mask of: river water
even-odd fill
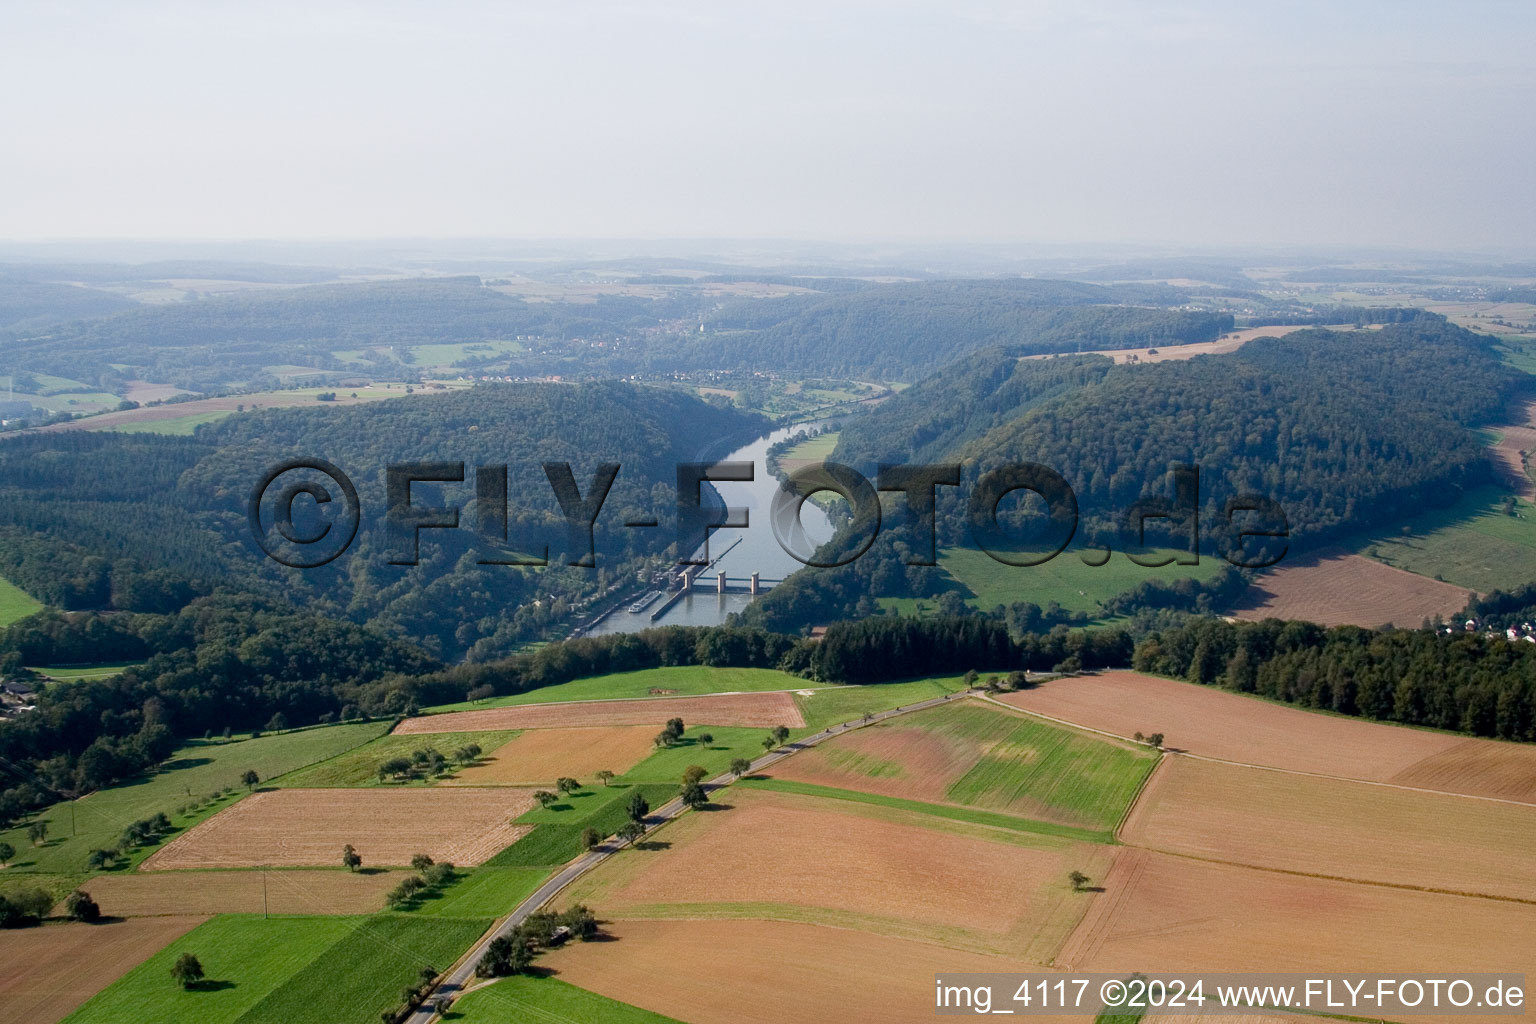
[[[712,531],[707,545],[709,556],[718,560],[696,579],[694,591],[669,609],[662,618],[653,623],[649,618],[656,606],[634,615],[624,606],[588,631],[592,635],[636,631],[663,625],[718,625],[730,614],[745,609],[753,598],[745,593],[717,594],[714,574],[723,569],[731,580],[744,579],[756,571],[764,579],[781,580],[804,565],[784,550],[775,536],[768,515],[779,482],[767,468],[766,455],[768,448],[793,434],[821,427],[822,423],[806,423],[778,429],[716,460],[754,463],[754,479],[750,482],[720,482],[712,484],[729,507],[748,509],[748,525],[746,529],[724,528]],[[810,501],[802,505],[800,523],[805,537],[793,539],[793,546],[804,553],[829,540],[835,529],[824,511]],[[714,458],[710,452],[703,459]]]

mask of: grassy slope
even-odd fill
[[[476,703],[463,702],[433,707],[427,710],[437,712],[568,701],[649,697],[651,688],[675,691],[677,695],[698,695],[724,692],[788,690],[807,687],[807,681],[775,670],[746,668],[715,668],[700,666],[674,666],[585,678],[506,697],[499,697]]]
[[[328,788],[378,786],[377,768],[382,762],[397,756],[410,757],[414,750],[435,748],[452,762],[453,750],[471,743],[478,744],[487,755],[519,734],[514,730],[491,732],[426,734],[385,735],[324,761],[285,775],[274,783],[285,788]],[[425,778],[414,780],[411,784],[422,785],[435,783],[440,780]],[[385,785],[398,786],[408,783],[390,782]]]
[[[553,978],[518,976],[504,979],[470,993],[454,1004],[452,1019],[467,1024],[503,1024],[515,1020],[539,1021],[545,1024],[589,1024],[600,1021],[604,1024],[679,1024],[673,1019],[604,997]]]
[[[91,849],[115,846],[122,831],[132,822],[164,811],[178,829],[186,828],[246,794],[238,779],[246,769],[254,769],[264,780],[333,756],[376,737],[390,726],[385,721],[330,726],[225,743],[197,741],[182,747],[156,773],[140,780],[89,795],[72,803],[75,835],[71,835],[71,803],[64,802],[43,810],[38,816],[47,823],[49,838],[43,847],[34,847],[26,838],[26,824],[0,834],[0,839],[17,848],[16,864],[2,874],[6,884],[17,884],[17,876],[31,871],[67,874],[83,872]],[[207,799],[213,791],[233,787],[237,792],[214,802]],[[179,815],[176,810],[200,799],[202,808]],[[135,852],[136,862],[151,851],[146,849]]]
[[[807,723],[806,729],[792,730],[792,737],[811,733],[838,723],[856,720],[866,712],[872,713],[913,703],[964,689],[965,684],[959,676],[845,687],[820,691],[811,696],[799,696],[795,698]]]
[[[356,919],[304,917],[266,919],[243,916],[223,916],[208,921],[171,944],[105,988],[67,1019],[68,1024],[121,1024],[127,1017],[139,1024],[230,1024],[342,939],[355,927]],[[177,958],[187,951],[199,957],[209,983],[202,991],[183,991],[172,982],[168,971]]]
[[[983,610],[1026,600],[1044,608],[1053,601],[1068,611],[1097,614],[1099,603],[1150,580],[1207,579],[1218,573],[1227,564],[1219,558],[1203,556],[1197,566],[1171,565],[1151,569],[1132,562],[1123,552],[1116,551],[1101,567],[1084,564],[1077,549],[1070,549],[1038,566],[1012,566],[997,561],[984,552],[968,548],[946,548],[939,555],[940,566],[975,595],[968,603]],[[1178,553],[1165,549],[1154,549],[1138,556],[1148,559],[1174,556]]]
[[[54,681],[65,682],[105,679],[120,674],[123,669],[140,665],[145,662],[139,661],[119,661],[67,666],[27,666],[31,669],[49,677]]]
[[[496,868],[551,866],[563,863],[582,852],[580,838],[583,830],[589,826],[605,837],[615,833],[627,820],[627,805],[634,787],[643,792],[652,808],[658,808],[677,793],[677,781],[646,784],[617,783],[609,787],[597,787],[569,796],[547,809],[536,808],[522,815],[517,821],[535,825],[531,832],[487,862],[486,866]]]
[[[422,965],[444,968],[483,932],[489,921],[387,914],[364,918],[220,916],[198,927],[119,979],[69,1017],[68,1024],[118,1024],[128,1013],[135,1024],[370,1024],[384,1011],[398,1004],[399,989],[415,981]],[[170,982],[169,967],[183,951],[195,954],[206,969],[207,981],[200,990],[184,991]]]
[[[6,580],[0,577],[0,628],[41,611],[44,605]]]
[[[1105,844],[1114,843],[1113,831],[1099,831],[1033,820],[1012,815],[973,808],[931,803],[793,781],[748,776],[740,784],[749,787],[885,807],[996,828]]]
[[[1393,566],[1486,593],[1494,589],[1508,590],[1536,579],[1536,507],[1524,500],[1517,502],[1518,518],[1503,513],[1504,491],[1490,487],[1468,492],[1454,506],[1415,517],[1410,523],[1413,532],[1405,536],[1399,531],[1355,542],[1359,552]]]

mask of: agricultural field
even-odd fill
[[[1238,618],[1257,621],[1265,618],[1304,619],[1326,625],[1354,625],[1372,629],[1389,624],[1402,628],[1416,628],[1435,617],[1452,618],[1465,607],[1472,595],[1468,589],[1439,581],[1356,554],[1332,550],[1289,559],[1261,575],[1239,601],[1233,613]]]
[[[566,796],[548,808],[535,807],[517,818],[518,826],[532,830],[485,863],[487,868],[549,867],[563,863],[582,853],[581,834],[585,828],[591,827],[604,837],[614,834],[628,821],[627,804],[634,790],[642,791],[653,810],[659,808],[677,794],[676,776],[671,781],[663,783],[616,783],[608,787],[592,786]]]
[[[397,1006],[400,986],[417,981],[422,966],[444,968],[483,932],[489,921],[388,914],[369,917],[218,917],[184,935],[129,972],[67,1018],[68,1024],[122,1024],[124,1007],[133,1007],[133,1021],[151,1024],[374,1024],[382,1011]],[[207,972],[206,981],[187,991],[170,982],[169,967],[184,951],[196,954]]]
[[[99,875],[82,884],[107,916],[131,918],[163,915],[272,914],[289,915],[332,914],[366,914],[384,909],[385,895],[404,876],[398,872],[350,872],[339,869],[215,870],[166,872],[148,871],[111,872]]]
[[[440,917],[473,918],[491,918],[503,916],[538,888],[549,875],[549,867],[494,867],[484,865],[456,873],[456,878],[438,889],[431,890],[419,895],[409,912],[416,915]],[[401,876],[391,873],[392,877],[392,882]]]
[[[43,604],[6,580],[0,577],[0,627],[6,626],[29,616],[43,609]]]
[[[491,985],[478,988],[454,1003],[452,1019],[463,1024],[502,1024],[515,1019],[535,1020],[547,1024],[589,1024],[598,1020],[606,1024],[680,1024],[676,1019],[613,1000],[552,977],[520,975],[502,979]]]
[[[516,340],[499,339],[464,343],[445,343],[402,346],[383,346],[377,355],[371,349],[355,349],[336,351],[331,354],[342,362],[388,363],[404,354],[408,354],[407,362],[422,368],[458,368],[468,360],[494,359],[515,355],[525,351],[525,346]]]
[[[963,690],[966,686],[962,676],[934,677],[903,682],[841,687],[798,692],[794,698],[803,715],[806,730],[814,732],[839,723],[855,721],[864,714],[900,707]]]
[[[380,783],[378,767],[390,759],[401,757],[409,759],[416,750],[435,749],[448,759],[456,770],[447,778],[460,777],[472,768],[459,769],[453,757],[454,751],[472,743],[482,747],[482,761],[493,755],[496,749],[518,735],[515,731],[437,734],[427,737],[415,735],[385,735],[326,760],[272,780],[271,784],[284,788],[340,788],[385,785],[399,786],[407,783],[393,779]],[[422,773],[422,777],[409,780],[410,784],[430,784],[443,781],[431,778]]]
[[[142,665],[143,661],[118,661],[91,664],[60,666],[27,666],[31,670],[51,681],[64,682],[107,679],[119,674],[125,669]]]
[[[1227,564],[1219,558],[1202,557],[1197,565],[1169,565],[1152,569],[1133,563],[1125,553],[1116,550],[1104,564],[1096,566],[1085,563],[1076,548],[1071,548],[1042,564],[1031,566],[1006,565],[978,549],[955,547],[940,550],[938,565],[973,595],[967,603],[984,611],[1018,602],[1032,602],[1043,609],[1054,602],[1067,612],[1084,612],[1096,618],[1101,612],[1101,603],[1149,580],[1166,581],[1188,578],[1203,580],[1216,576]],[[1175,558],[1180,552],[1155,548],[1137,555],[1146,559]]]
[[[1425,577],[1437,577],[1459,587],[1487,593],[1495,589],[1510,590],[1536,579],[1536,507],[1530,493],[1514,502],[1514,516],[1505,511],[1506,492],[1493,487],[1469,492],[1450,508],[1428,512],[1411,520],[1411,533],[1386,534],[1359,544],[1359,552],[1384,564]]]
[[[175,831],[183,831],[247,795],[239,777],[249,768],[266,780],[331,757],[378,737],[389,727],[387,722],[345,724],[231,741],[196,741],[180,748],[158,770],[143,779],[87,795],[78,800],[53,805],[14,829],[0,833],[0,839],[19,851],[13,865],[2,877],[13,885],[18,875],[35,872],[69,875],[84,872],[90,850],[115,846],[127,825],[162,812],[170,817]],[[47,841],[36,847],[25,836],[31,821],[40,821],[47,826]],[[216,799],[210,794],[230,790]]]
[[[0,930],[0,1024],[54,1024],[164,946],[203,922],[201,917],[166,917],[92,925],[72,923],[25,929]]]
[[[562,776],[588,780],[596,771],[607,770],[623,775],[653,752],[656,730],[651,726],[617,726],[588,728],[527,730],[483,755],[479,763],[462,769],[445,785],[508,785],[551,784]]]
[[[806,680],[770,669],[740,668],[719,668],[700,666],[669,666],[582,678],[513,695],[472,702],[462,702],[426,708],[431,713],[535,704],[672,696],[685,696],[801,689],[808,685]]]
[[[570,945],[541,959],[563,982],[694,1024],[781,1024],[785,1021],[827,1021],[829,1007],[835,1007],[838,1024],[926,1024],[934,1020],[933,983],[936,962],[955,972],[1012,972],[1037,969],[1014,958],[939,948],[926,941],[913,941],[840,928],[784,921],[698,920],[619,920],[605,926],[613,941]],[[678,969],[685,964],[699,964],[698,970]],[[1042,1021],[1065,1021],[1069,1018],[1033,1018]]]
[[[509,822],[534,804],[530,791],[499,787],[472,789],[283,789],[258,792],[176,837],[144,861],[144,870],[211,868],[328,866],[339,865],[343,845],[354,845],[365,867],[406,865],[418,851],[457,865],[478,865],[518,839],[527,829]]]
[[[998,698],[1011,706],[1083,727],[1127,738],[1138,732],[1164,732],[1167,749],[1233,762],[1357,780],[1423,785],[1409,780],[1424,765],[1441,765],[1440,755],[1468,764],[1465,770],[1440,774],[1438,790],[1508,798],[1521,775],[1536,769],[1536,747],[1467,738],[1453,734],[1395,726],[1304,710],[1212,688],[1126,671],[1113,671],[1091,676],[1056,679]],[[1466,754],[1487,751],[1468,763]]]
[[[1536,806],[1412,791],[1172,756],[1158,769],[1121,833],[1130,845],[1244,865],[1428,889],[1522,899],[1536,891],[1536,853],[1530,842],[1536,834]]]
[[[1517,950],[1536,948],[1536,915],[1528,904],[1336,881],[1209,862],[1143,850],[1123,849],[1101,884],[1105,888],[1056,962],[1059,967],[1087,971],[1180,971],[1197,962],[1208,971],[1282,971],[1376,972],[1386,963],[1403,972],[1434,972],[1453,964],[1481,965],[1488,970],[1519,970]]]
[[[791,693],[765,692],[729,695],[578,702],[567,704],[538,704],[454,712],[408,718],[396,728],[395,735],[525,729],[641,725],[661,726],[671,717],[681,717],[686,723],[767,728],[782,724],[794,727],[805,725]]]
[[[888,808],[745,787],[730,789],[712,811],[686,815],[658,835],[665,849],[628,851],[608,861],[568,889],[568,899],[604,908],[605,917],[621,918],[752,919],[808,922],[938,943],[950,948],[1018,956],[1035,963],[1048,963],[1085,910],[1091,894],[1072,891],[1066,876],[1074,868],[1096,877],[1109,868],[1112,848],[1047,836],[1007,831]],[[1004,887],[976,883],[984,878],[1008,879]]]
[[[1079,733],[969,699],[857,730],[807,750],[772,771],[776,778],[931,802],[959,804],[1108,832],[1116,826],[1157,757],[1151,751]]]

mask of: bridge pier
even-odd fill
[[[717,573],[717,593],[723,594],[727,592],[726,579],[726,572],[722,570]]]
[[[757,596],[760,592],[760,574],[757,572],[753,572],[750,577],[749,586],[749,593],[753,596]]]

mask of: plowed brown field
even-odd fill
[[[200,917],[164,917],[93,925],[72,923],[35,928],[0,930],[0,1024],[55,1024],[113,981],[204,920]],[[124,1011],[131,1018],[131,1008]]]
[[[483,862],[527,832],[530,827],[513,825],[509,821],[533,806],[531,791],[508,788],[450,789],[300,789],[259,792],[239,802],[174,839],[144,862],[143,870],[238,867],[339,865],[343,845],[352,844],[362,858],[364,867],[406,865],[417,851],[464,866]]]
[[[1132,845],[1261,867],[1408,886],[1525,899],[1536,898],[1536,807],[1409,791],[1175,757],[1161,764],[1122,830],[1122,838]]]
[[[356,874],[342,870],[287,870],[239,871],[133,872],[99,876],[85,886],[107,916],[124,917],[234,913],[301,915],[308,914],[365,914],[383,909],[385,895],[404,875],[388,872]]]
[[[1499,798],[1519,789],[1521,764],[1536,772],[1536,747],[1499,743],[1310,712],[1212,688],[1125,671],[1046,681],[1037,687],[999,698],[1013,706],[1126,738],[1140,732],[1164,732],[1168,748],[1243,763],[1371,781],[1398,782],[1425,771],[1423,787]],[[1425,785],[1432,778],[1441,785]]]
[[[861,729],[802,752],[773,769],[773,776],[779,778],[932,802],[947,802],[949,786],[977,764],[984,752],[979,744],[966,742],[963,738],[908,724],[900,719],[885,726]]]
[[[569,899],[601,907],[614,917],[755,917],[823,922],[907,938],[921,938],[979,952],[1010,953],[1048,963],[1088,905],[1089,895],[1072,892],[1066,877],[1074,868],[1094,876],[1109,868],[1110,847],[983,828],[864,805],[758,790],[731,791],[729,810],[689,815],[666,829],[671,848],[660,854],[637,851],[614,859],[570,891]]]
[[[792,727],[804,727],[804,719],[790,692],[766,692],[708,696],[600,701],[512,706],[406,718],[395,730],[397,734],[636,725],[661,726],[672,717],[681,717],[688,726],[699,724],[769,728],[781,724]]]
[[[616,921],[604,929],[615,940],[609,943],[575,943],[540,958],[563,981],[693,1024],[783,1024],[787,1021],[835,1021],[839,1024],[931,1024],[934,1018],[934,976],[937,971],[972,972],[1041,971],[1038,967],[1010,958],[953,951],[929,944],[807,924],[766,921],[653,921]],[[1082,1024],[1079,1017],[1031,1017],[1042,1024]],[[698,969],[679,970],[682,964],[695,964]]]
[[[1536,945],[1536,908],[1524,904],[1309,878],[1123,848],[1101,894],[1058,960],[1057,967],[1099,971],[1370,972],[1519,971]]]
[[[1402,628],[1417,628],[1426,618],[1452,617],[1465,607],[1473,592],[1466,589],[1397,569],[1360,555],[1335,552],[1286,560],[1251,584],[1233,614],[1239,618],[1257,621],[1266,618],[1303,619],[1327,625],[1347,624],[1373,628],[1389,623]]]
[[[482,758],[481,763],[459,771],[446,785],[551,784],[563,775],[589,781],[593,773],[606,769],[622,774],[652,752],[656,726],[645,725],[563,729],[534,729],[522,733]]]

